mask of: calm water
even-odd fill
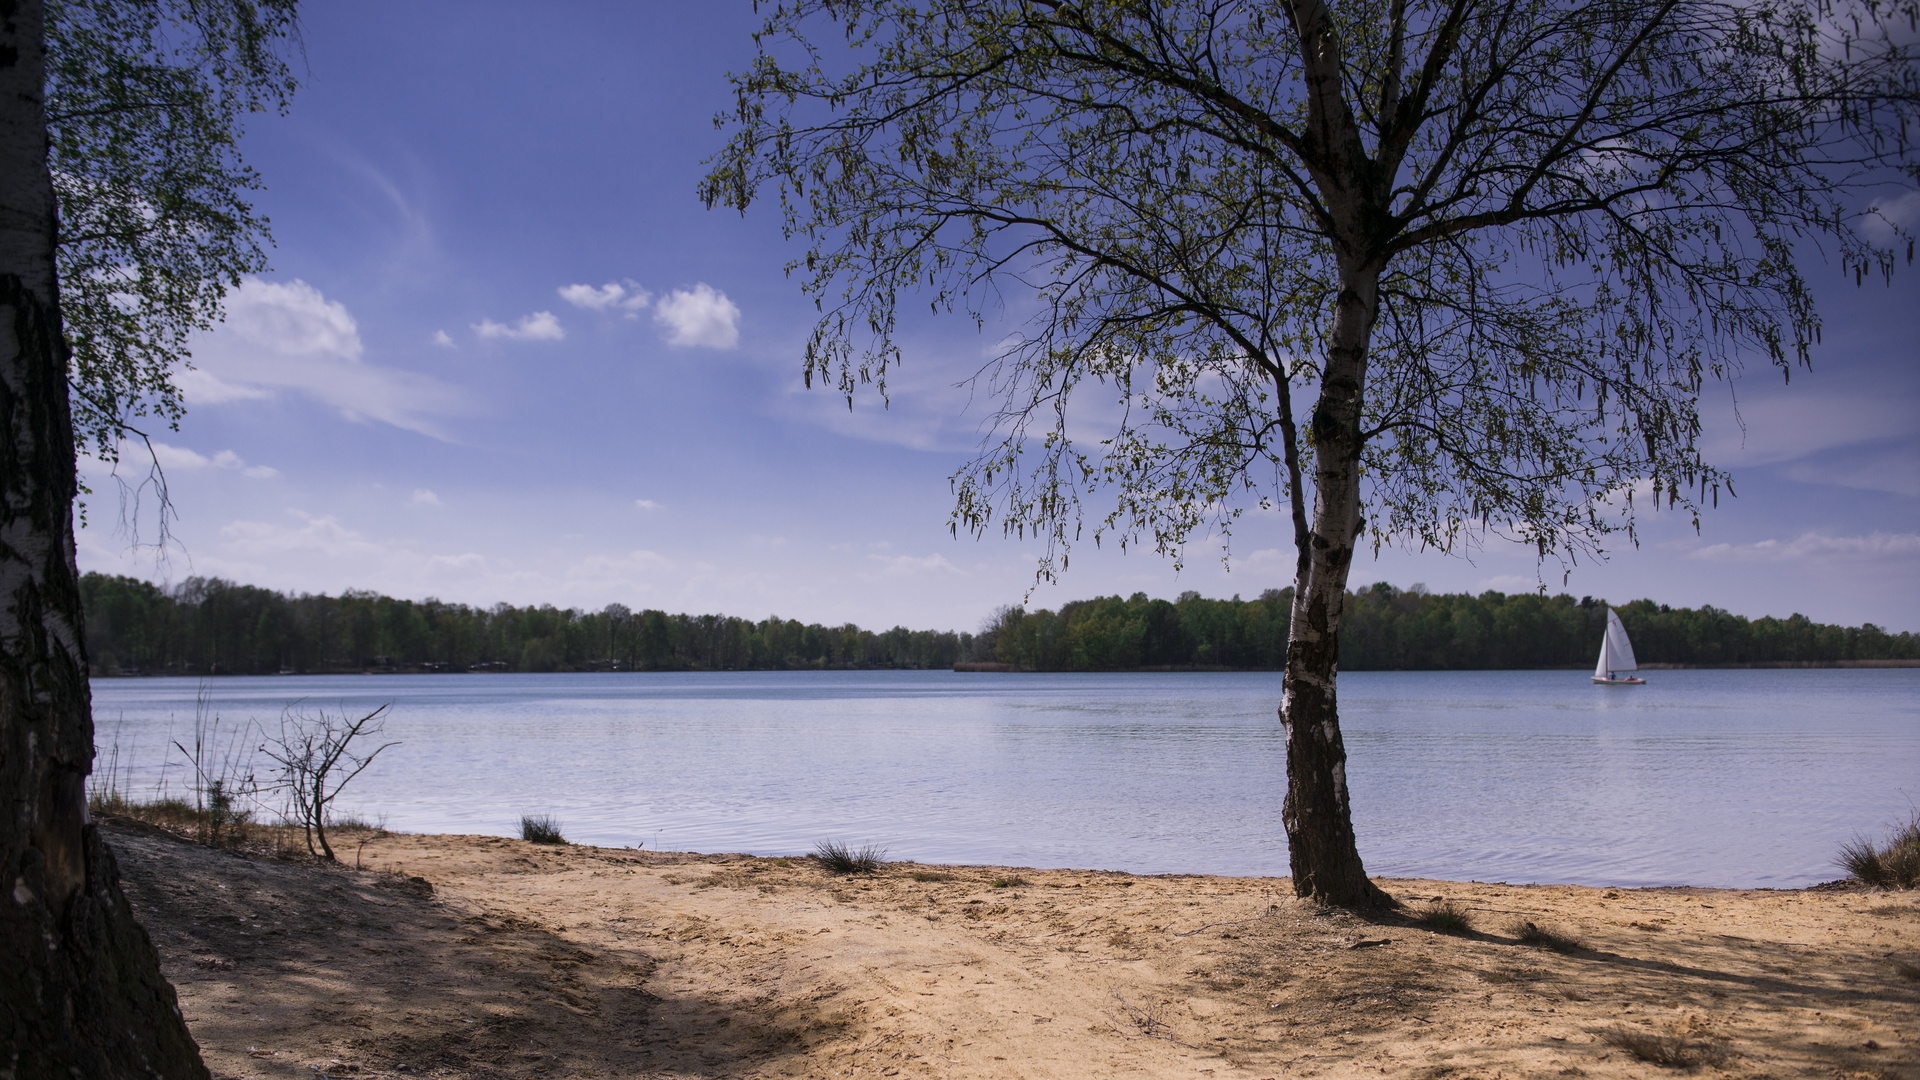
[[[685,850],[802,854],[823,838],[884,845],[894,859],[1267,876],[1288,872],[1281,813],[1284,743],[1275,717],[1280,677],[1262,673],[1006,675],[935,672],[742,673],[225,678],[208,682],[223,741],[251,718],[275,729],[285,706],[361,712],[392,701],[386,737],[402,741],[350,786],[341,803],[402,830],[516,834],[521,813],[551,812],[574,841]],[[1836,845],[1859,832],[1875,836],[1920,800],[1920,670],[1653,671],[1646,687],[1594,687],[1583,672],[1358,672],[1340,678],[1356,823],[1369,871],[1380,875],[1624,885],[1799,886],[1833,878]],[[138,795],[186,779],[170,740],[193,743],[196,680],[124,678],[93,683],[100,761]]]

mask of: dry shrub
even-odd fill
[[[1471,929],[1472,916],[1468,909],[1449,900],[1439,900],[1414,913],[1413,917],[1417,923],[1437,932],[1453,934],[1463,933]]]
[[[834,874],[868,874],[876,872],[881,866],[885,852],[884,848],[870,845],[856,850],[844,843],[824,839],[816,845],[814,855],[825,869]]]
[[[1602,1041],[1623,1050],[1639,1060],[1669,1068],[1692,1069],[1704,1065],[1716,1066],[1724,1062],[1726,1056],[1724,1050],[1712,1044],[1616,1027],[1601,1034]]]
[[[1907,822],[1892,829],[1885,844],[1879,847],[1869,840],[1858,837],[1842,845],[1837,863],[1854,879],[1867,886],[1891,889],[1913,889],[1920,886],[1920,811],[1916,811]]]
[[[521,838],[526,841],[538,844],[561,845],[568,844],[562,833],[562,824],[551,816],[552,815],[523,815],[521,822]]]
[[[1542,947],[1564,953],[1585,951],[1587,947],[1581,940],[1550,927],[1543,927],[1523,918],[1515,920],[1507,929],[1523,944]]]

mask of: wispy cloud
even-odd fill
[[[1871,242],[1883,246],[1891,244],[1904,232],[1911,232],[1914,226],[1920,223],[1920,191],[1908,190],[1877,199],[1859,221],[1858,232]]]
[[[569,303],[577,307],[589,310],[624,313],[628,319],[638,318],[638,312],[647,308],[652,300],[652,294],[631,280],[622,283],[610,282],[598,287],[582,284],[567,285],[558,288],[557,293]]]
[[[1716,420],[1703,445],[1710,460],[1719,465],[1750,466],[1796,460],[1826,450],[1920,433],[1920,405],[1898,392],[1877,395],[1776,390],[1761,397],[1741,400],[1739,425],[1734,424],[1730,414]]]
[[[668,344],[727,349],[738,345],[740,310],[725,294],[704,283],[698,283],[690,290],[675,289],[655,304],[654,321],[669,330]]]
[[[1786,476],[1800,482],[1828,484],[1861,490],[1886,491],[1909,496],[1920,496],[1920,446],[1911,444],[1864,450],[1848,455],[1841,461],[1800,462],[1789,466]]]
[[[1520,575],[1506,574],[1483,578],[1476,585],[1482,591],[1493,590],[1505,593],[1530,593],[1538,591],[1541,581],[1536,577],[1528,577]]]
[[[433,344],[440,347],[451,348],[457,348],[456,344],[452,338],[444,329],[436,330],[432,340]]]
[[[1790,540],[1771,539],[1742,544],[1718,543],[1689,552],[1691,558],[1720,562],[1763,563],[1811,560],[1896,560],[1920,557],[1920,533],[1889,533],[1876,531],[1864,536],[1839,536],[1810,532]]]
[[[520,341],[556,341],[565,339],[565,331],[554,313],[543,310],[524,316],[512,324],[502,324],[486,318],[471,327],[480,339],[494,339],[501,338]]]
[[[442,500],[432,490],[421,488],[414,491],[411,496],[410,503],[417,506],[443,506]]]
[[[910,556],[884,556],[875,554],[867,556],[868,561],[876,566],[878,576],[890,578],[912,578],[964,574],[961,570],[950,562],[945,556],[938,554],[920,557]]]
[[[651,499],[640,498],[635,500],[635,505],[639,508],[643,510],[651,511],[664,509],[663,505]]]
[[[209,457],[191,449],[173,446],[156,440],[151,443],[153,459],[162,469],[185,472],[213,468],[233,470],[251,478],[266,479],[278,476],[280,471],[267,465],[249,465],[233,450],[222,450]],[[121,460],[137,459],[145,452],[136,444],[122,443]]]
[[[197,337],[191,348],[196,368],[183,372],[179,383],[190,404],[210,405],[269,398],[288,390],[330,406],[352,421],[379,422],[446,440],[439,419],[472,412],[471,399],[463,389],[422,374],[365,363],[357,324],[344,305],[327,299],[319,290],[298,279],[283,284],[249,277],[227,295],[225,322],[213,332]]]

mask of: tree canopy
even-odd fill
[[[1863,233],[1876,199],[1920,182],[1910,151],[1920,84],[1904,34],[1920,22],[1920,0],[1389,0],[787,0],[773,5],[725,126],[733,133],[702,187],[707,202],[746,209],[770,187],[806,253],[791,265],[822,306],[804,368],[851,396],[901,363],[899,301],[913,294],[1003,331],[995,360],[973,377],[1000,410],[979,455],[955,475],[954,527],[1045,537],[1041,576],[1061,570],[1080,530],[1176,555],[1258,506],[1285,510],[1298,554],[1280,715],[1287,732],[1286,825],[1296,891],[1352,907],[1393,904],[1366,876],[1353,837],[1335,689],[1347,576],[1361,540],[1449,550],[1498,534],[1567,559],[1594,552],[1633,521],[1634,496],[1694,515],[1729,482],[1699,451],[1701,388],[1750,364],[1806,364],[1821,328],[1799,260],[1819,242],[1857,277],[1890,273],[1912,247],[1896,221]],[[1112,507],[1088,513],[1082,498],[1097,488]]]
[[[286,55],[295,34],[295,0],[49,0],[47,97],[49,152],[60,221],[57,254],[63,318],[68,340],[75,444],[103,461],[117,462],[120,442],[148,415],[173,426],[185,409],[175,370],[189,361],[189,337],[218,323],[225,294],[244,275],[265,270],[270,223],[248,201],[262,180],[241,158],[239,144],[247,114],[286,108],[297,84]]]
[[[805,254],[793,264],[826,310],[806,354],[806,371],[850,395],[899,364],[898,303],[913,293],[986,322],[1019,324],[982,377],[1000,409],[993,443],[957,477],[956,524],[1038,532],[1063,549],[1084,525],[1082,493],[1103,486],[1115,499],[1094,532],[1171,550],[1256,505],[1289,504],[1303,536],[1311,493],[1312,398],[1355,270],[1375,274],[1359,423],[1367,528],[1375,541],[1449,549],[1487,527],[1551,553],[1582,554],[1632,518],[1615,513],[1634,491],[1691,509],[1727,481],[1698,451],[1700,388],[1751,363],[1804,364],[1821,330],[1800,261],[1813,237],[1855,275],[1883,274],[1911,255],[1911,235],[1892,221],[1872,239],[1856,227],[1919,175],[1909,152],[1917,80],[1894,31],[1916,18],[1913,2],[1772,0],[1362,2],[1046,0],[800,0],[775,5],[726,124],[734,134],[702,189],[707,201],[746,209],[770,183]],[[858,63],[827,49],[834,22]]]

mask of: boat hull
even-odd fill
[[[1646,680],[1636,677],[1618,678],[1597,676],[1591,676],[1594,683],[1606,685],[1644,685]]]

